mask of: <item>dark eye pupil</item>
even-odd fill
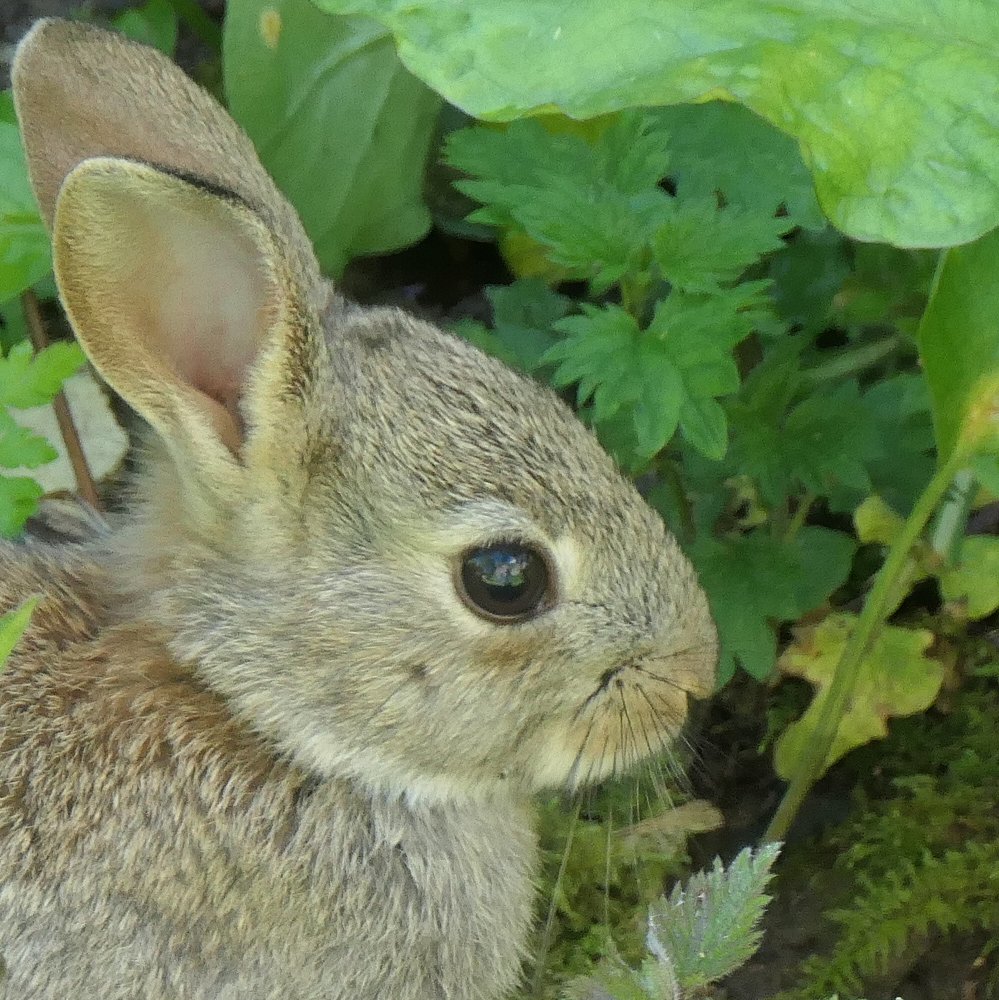
[[[549,583],[547,566],[542,556],[532,548],[520,544],[506,543],[474,549],[465,556],[461,569],[461,581],[466,601],[473,609],[491,618],[511,621],[522,620],[540,610],[548,593]]]

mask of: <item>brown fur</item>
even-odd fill
[[[87,27],[44,21],[20,46],[13,74],[33,180],[53,235],[59,289],[80,341],[111,384],[150,421],[154,434],[127,518],[84,544],[0,546],[0,614],[34,592],[44,599],[0,682],[0,950],[8,969],[2,1000],[101,996],[110,1000],[497,1000],[514,986],[529,927],[534,848],[528,795],[536,788],[596,781],[670,745],[685,717],[687,696],[711,690],[716,634],[691,568],[661,524],[559,399],[461,342],[393,310],[364,310],[343,303],[320,277],[299,225],[230,119],[159,54]],[[456,571],[469,547],[517,538],[544,550],[556,577],[552,607],[514,626],[478,617],[455,593]]]

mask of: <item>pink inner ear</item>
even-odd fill
[[[147,348],[167,361],[179,378],[204,396],[207,409],[219,435],[232,450],[238,450],[243,432],[239,406],[248,372],[274,320],[274,281],[262,257],[260,247],[225,202],[199,196],[182,204],[156,205],[155,215],[143,208],[132,217],[137,254],[146,258],[133,272],[133,306],[142,318],[138,326],[147,340]]]

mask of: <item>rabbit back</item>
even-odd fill
[[[223,702],[172,658],[154,629],[108,623],[105,570],[61,550],[0,548],[0,613],[26,593],[44,593],[30,629],[5,669],[0,704],[0,951],[7,972],[0,985],[3,1000],[61,1000],[68,996],[100,996],[109,1000],[232,1000],[461,997],[493,999],[513,986],[530,918],[530,877],[535,852],[526,811],[511,802],[420,804],[360,794],[344,781],[315,779],[282,760],[231,715]]]

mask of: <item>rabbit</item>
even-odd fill
[[[672,745],[694,698],[711,692],[717,640],[704,592],[673,537],[560,398],[462,341],[398,310],[352,305],[322,276],[300,221],[264,171],[248,138],[212,98],[158,52],[85,24],[45,19],[17,47],[12,76],[32,183],[52,237],[57,286],[69,320],[94,368],[150,425],[142,466],[125,509],[108,528],[74,542],[0,544],[0,614],[39,594],[31,624],[0,678],[0,996],[8,1000],[498,1000],[517,986],[531,928],[536,856],[531,794],[600,780]]]

